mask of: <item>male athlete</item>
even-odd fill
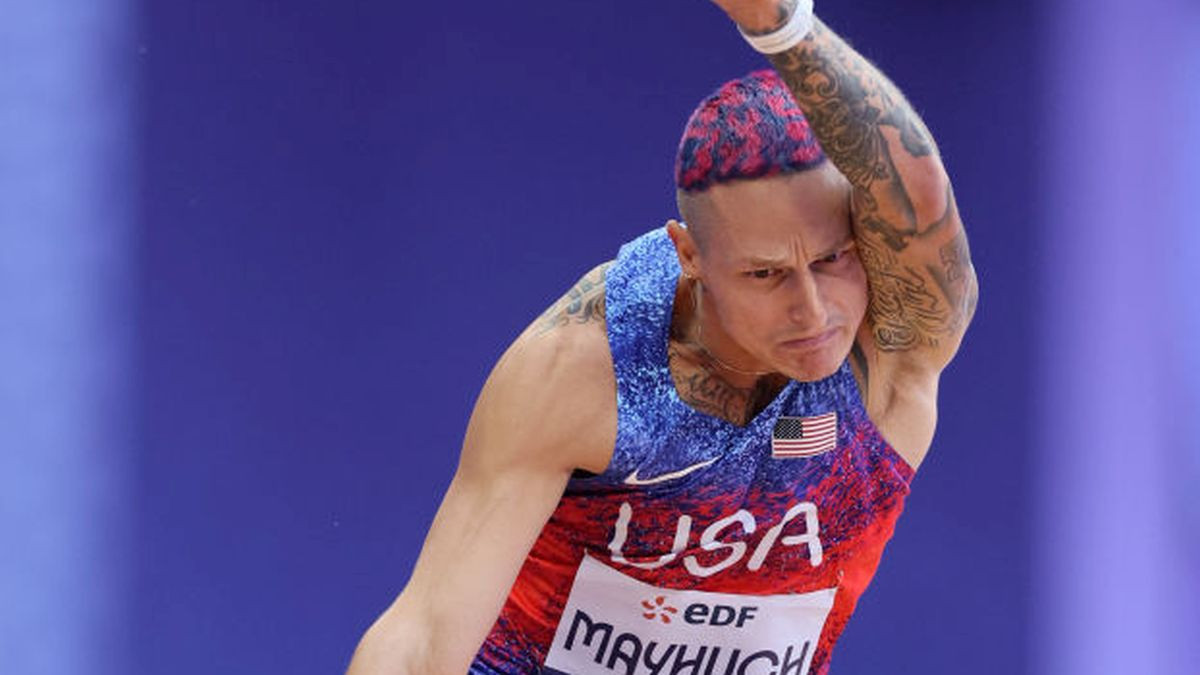
[[[810,0],[715,0],[775,67],[729,83],[700,105],[688,123],[677,159],[678,204],[682,218],[624,245],[615,260],[595,268],[512,344],[488,378],[470,420],[458,468],[406,588],[363,637],[350,668],[351,675],[473,673],[827,673],[833,646],[871,578],[934,432],[938,376],[955,353],[974,310],[976,283],[951,187],[930,134],[895,86],[812,15]]]

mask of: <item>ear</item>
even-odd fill
[[[699,248],[692,234],[683,223],[672,219],[666,223],[667,233],[675,246],[680,265],[685,276],[696,278],[701,277],[701,268]]]

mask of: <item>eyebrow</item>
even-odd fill
[[[761,267],[779,266],[785,264],[789,258],[785,257],[773,257],[754,255],[740,259],[739,264],[744,266]],[[854,242],[855,238],[852,230],[846,237],[836,244],[824,250],[813,258],[817,259],[822,258],[832,254]]]
[[[836,252],[857,241],[852,230],[841,241],[817,256],[818,258],[822,258]]]
[[[757,256],[740,259],[739,263],[744,266],[757,267],[766,267],[783,265],[787,262],[787,258],[769,258]]]

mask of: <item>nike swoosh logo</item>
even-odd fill
[[[715,462],[719,458],[714,458],[697,464],[692,465],[680,470],[651,478],[639,478],[637,469],[623,480],[626,485],[641,486],[656,484],[681,478],[693,472],[706,467]]]

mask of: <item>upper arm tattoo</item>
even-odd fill
[[[597,267],[583,277],[562,297],[543,313],[537,321],[539,333],[544,333],[559,327],[574,323],[605,322],[605,289],[604,276],[611,262]]]
[[[878,346],[885,351],[901,351],[923,346],[937,346],[937,338],[947,331],[949,320],[948,306],[927,282],[925,275],[899,261],[894,251],[869,241],[860,244],[859,249],[870,287],[869,309],[872,333]]]
[[[871,292],[868,320],[877,346],[884,351],[903,351],[924,347],[938,347],[944,338],[958,335],[969,320],[974,304],[975,283],[968,250],[951,189],[947,183],[944,208],[935,219],[923,221],[893,158],[907,153],[906,167],[922,163],[922,157],[936,162],[936,147],[927,128],[896,87],[884,75],[818,20],[811,35],[794,48],[769,57],[798,102],[827,156],[851,184],[855,232]]]
[[[958,335],[969,321],[975,300],[974,274],[970,259],[965,232],[959,227],[949,242],[937,248],[937,258],[906,258],[878,238],[867,236],[859,237],[859,252],[870,286],[869,319],[876,344],[884,351],[902,351],[922,347],[938,347],[943,338]],[[958,218],[952,194],[948,193],[945,213],[940,220],[924,228],[930,234],[943,232],[950,223]]]
[[[977,300],[977,291],[967,238],[964,231],[960,229],[951,241],[938,248],[939,260],[937,265],[931,264],[927,266],[928,275],[935,281],[952,309],[953,323],[948,327],[951,332],[960,330],[973,316]]]

